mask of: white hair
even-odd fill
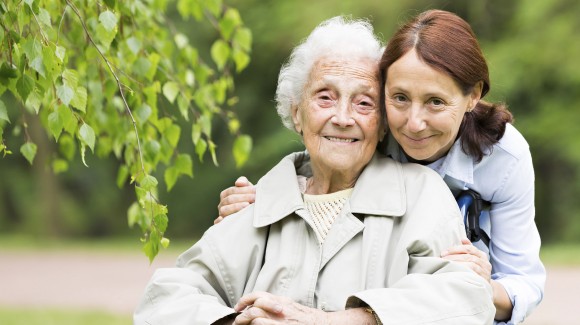
[[[329,56],[337,56],[343,59],[369,59],[374,60],[378,63],[382,54],[382,42],[373,34],[373,28],[368,20],[356,19],[349,19],[343,16],[338,16],[327,20],[318,25],[304,41],[293,49],[289,59],[282,67],[279,75],[276,93],[277,110],[283,124],[291,130],[296,131],[292,118],[292,106],[300,103],[301,97],[314,63],[322,57]]]

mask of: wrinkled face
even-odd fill
[[[379,135],[382,131],[379,101],[379,89],[378,66],[376,62],[368,59],[354,60],[350,59],[346,60],[324,57],[315,63],[311,71],[308,82],[305,86],[300,104],[293,108],[293,120],[297,131],[302,133],[305,146],[310,153],[312,164],[333,171],[350,170],[358,172],[370,161],[378,143]]]
[[[387,72],[385,92],[388,125],[394,137],[408,156],[416,160],[432,162],[446,155],[456,139],[463,117],[467,110],[475,106],[480,99],[481,88],[478,84],[471,93],[465,95],[453,79],[446,74],[434,69],[419,59],[415,50],[411,50],[391,65]]]

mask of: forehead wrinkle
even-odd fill
[[[370,61],[366,62],[357,60],[355,64],[349,64],[348,62],[339,60],[319,60],[312,70],[309,84],[320,85],[318,84],[335,85],[343,82],[352,83],[357,91],[367,93],[378,96],[379,81],[378,70],[378,65],[376,71],[368,69]],[[363,80],[366,82],[359,82]]]

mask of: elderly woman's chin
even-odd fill
[[[311,148],[307,144],[306,148],[311,156],[313,163],[317,162],[322,166],[328,168],[328,171],[334,171],[349,170],[353,172],[361,170],[371,159],[376,147],[377,141],[372,139],[350,141],[326,137],[321,137],[320,144]]]

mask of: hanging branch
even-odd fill
[[[145,170],[143,158],[137,125],[131,110],[126,100],[123,88],[123,85],[114,70],[110,62],[94,41],[90,34],[86,25],[80,13],[76,7],[72,4],[70,0],[66,0],[68,7],[69,5],[79,19],[87,37],[91,43],[97,51],[103,60],[106,64],[111,73],[115,79],[124,104],[126,110],[129,115],[133,125],[135,134],[136,136],[141,169],[144,175],[147,174]]]

